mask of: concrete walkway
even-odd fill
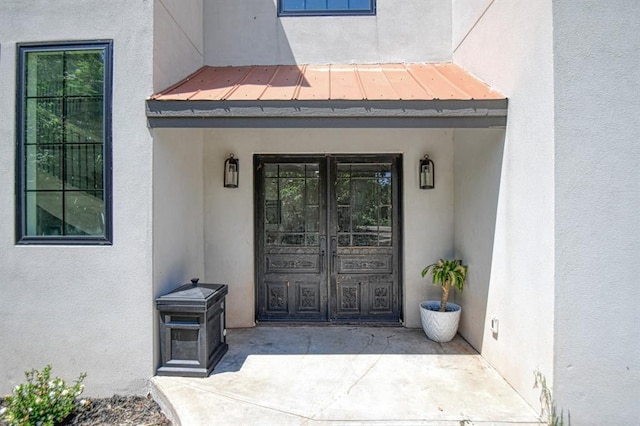
[[[190,426],[207,425],[437,425],[539,425],[535,411],[459,336],[450,343],[440,344],[429,341],[420,330],[400,328],[366,327],[306,327],[261,326],[251,329],[232,329],[228,334],[229,350],[209,378],[157,377],[152,378],[153,395],[176,425]]]

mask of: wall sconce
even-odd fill
[[[433,189],[435,181],[434,176],[434,164],[432,160],[430,160],[428,155],[425,155],[420,161],[419,165],[419,169],[420,189]]]
[[[229,158],[227,158],[224,164],[224,187],[229,188],[238,188],[239,168],[239,159],[234,158],[234,154],[231,154]]]

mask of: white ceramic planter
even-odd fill
[[[447,302],[447,312],[439,312],[440,301],[425,301],[420,303],[421,322],[424,331],[428,338],[437,342],[449,342],[456,335],[459,323],[461,312],[461,307],[456,304]]]

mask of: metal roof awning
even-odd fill
[[[203,67],[190,76],[147,100],[147,117],[151,127],[502,127],[506,126],[507,98],[455,64],[439,64],[322,65]]]

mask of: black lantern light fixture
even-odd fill
[[[235,158],[233,153],[226,160],[224,166],[224,187],[229,188],[238,188],[239,168],[239,160]]]
[[[428,155],[425,155],[421,160],[419,165],[419,169],[420,189],[433,189],[435,184],[434,171],[434,164],[432,160],[430,160]]]

